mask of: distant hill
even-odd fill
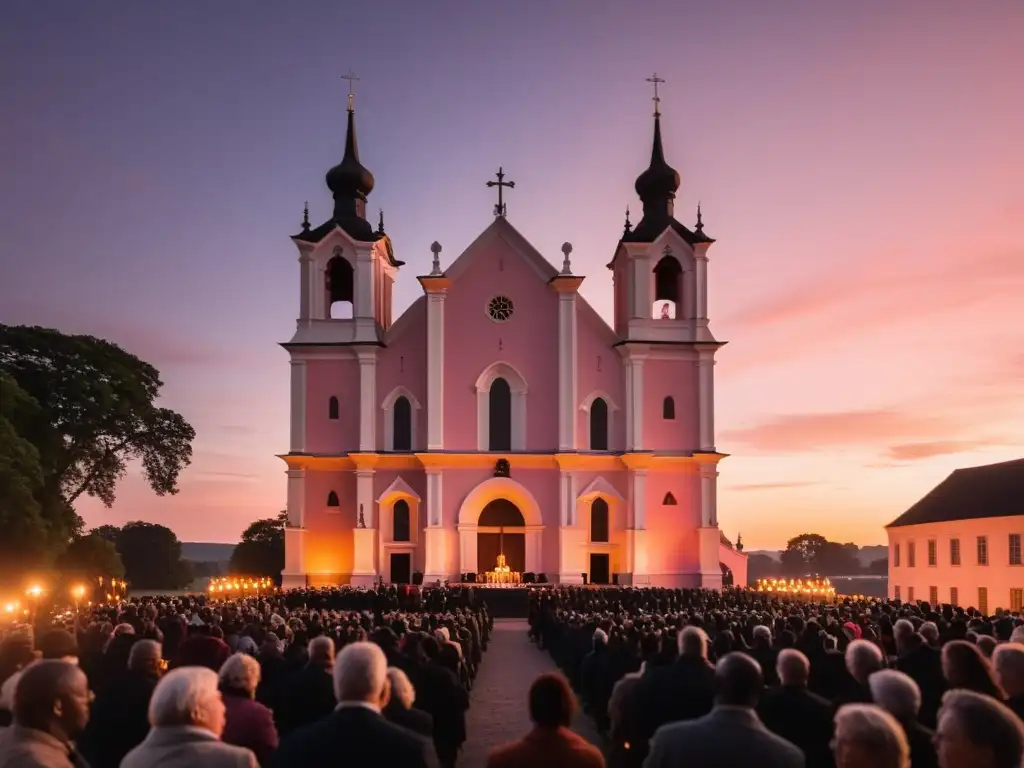
[[[235,544],[192,542],[182,542],[181,547],[183,560],[197,562],[222,563],[226,565],[230,560]]]
[[[885,545],[870,545],[859,548],[858,559],[862,567],[867,567],[874,561],[879,559],[888,557],[888,547]],[[770,558],[776,562],[780,561],[782,550],[754,550],[745,552],[749,556],[762,555]]]

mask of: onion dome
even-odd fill
[[[661,134],[660,115],[655,115],[654,137],[650,166],[637,177],[635,184],[635,190],[644,204],[645,214],[659,212],[671,216],[671,203],[680,185],[680,174],[665,161]]]
[[[357,141],[354,122],[354,110],[350,102],[348,111],[346,145],[342,161],[327,172],[326,183],[334,198],[334,221],[356,240],[369,241],[375,239],[372,227],[365,217],[365,207],[367,195],[373,190],[375,181],[371,172],[363,166],[359,160]]]

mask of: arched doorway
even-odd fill
[[[477,527],[477,573],[483,573],[494,569],[499,554],[505,554],[506,564],[511,570],[522,573],[526,571],[526,524],[524,516],[516,504],[506,498],[498,498],[487,503],[481,511]]]

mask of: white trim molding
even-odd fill
[[[291,362],[291,384],[290,443],[290,453],[304,453],[306,449],[307,388],[307,364],[305,360],[293,360]]]
[[[559,366],[558,371],[559,381],[558,388],[559,424],[559,449],[563,451],[573,450],[577,447],[576,434],[575,410],[573,406],[577,396],[578,374],[576,300],[576,292],[559,293]]]
[[[584,502],[591,501],[595,498],[600,496],[610,501],[625,502],[624,498],[605,478],[598,476],[577,496],[577,501]]]
[[[427,293],[427,402],[428,406],[427,419],[427,450],[442,450],[444,442],[443,422],[444,418],[444,359],[445,355],[444,334],[445,291]]]
[[[394,405],[399,397],[405,397],[409,402],[411,407],[410,420],[410,449],[414,451],[419,449],[417,426],[421,405],[415,396],[403,385],[397,385],[382,401],[381,408],[384,413],[384,451],[394,451]]]
[[[475,384],[477,395],[477,413],[478,451],[489,451],[490,422],[489,395],[491,385],[498,378],[503,378],[509,384],[511,392],[511,451],[526,451],[526,426],[528,385],[525,379],[515,367],[505,361],[497,361],[485,368],[478,377]]]
[[[381,494],[377,500],[377,504],[386,504],[394,501],[400,498],[405,498],[420,502],[420,498],[412,488],[399,476]]]
[[[615,428],[618,418],[616,414],[620,409],[608,393],[602,390],[593,390],[580,405],[580,410],[587,415],[583,420],[584,426],[583,430],[584,438],[582,450],[595,450],[591,447],[590,422],[590,412],[593,402],[599,398],[604,401],[608,409],[607,432],[607,451],[617,450],[618,446],[614,445],[613,437],[616,433]]]

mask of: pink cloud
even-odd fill
[[[771,482],[759,483],[739,484],[727,486],[727,490],[740,492],[755,491],[765,491],[791,489],[818,485],[818,482],[808,481],[794,481],[792,482]]]
[[[938,456],[949,455],[969,452],[983,448],[1001,445],[1006,445],[1006,441],[999,439],[980,440],[941,440],[900,444],[892,446],[886,451],[886,457],[892,460],[902,462],[921,460]]]

